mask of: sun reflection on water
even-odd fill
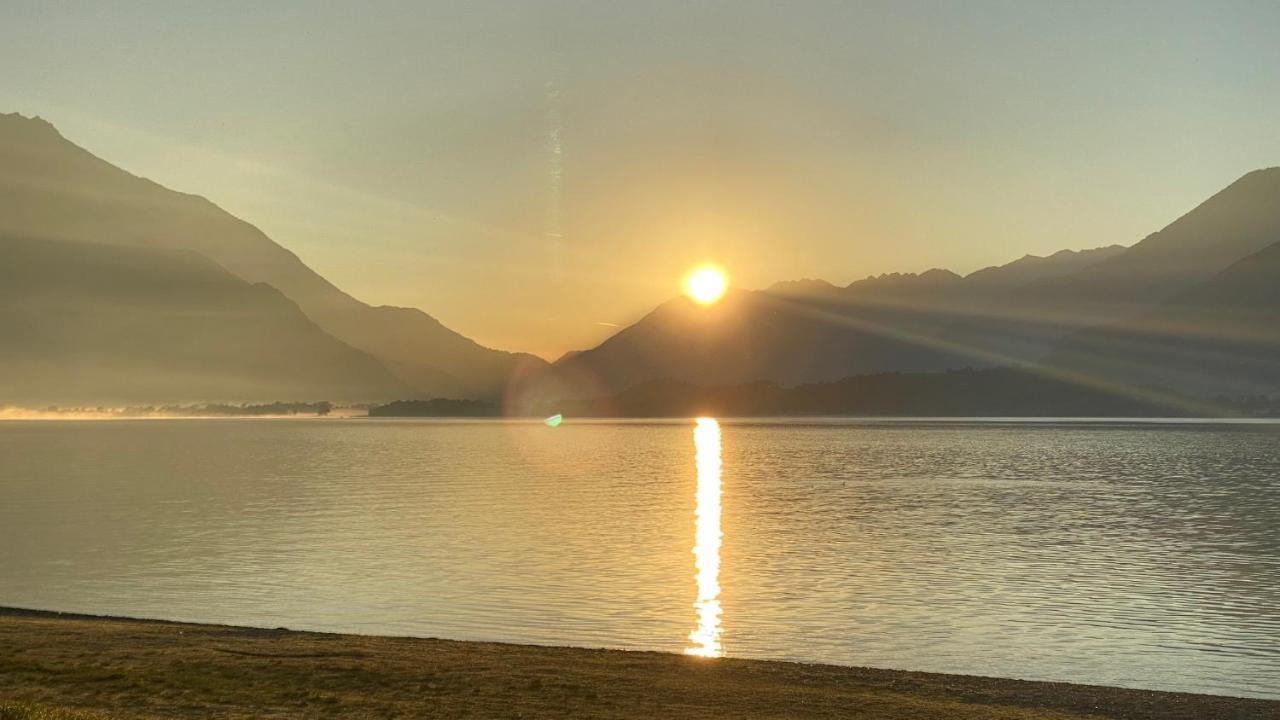
[[[723,655],[721,640],[721,613],[719,576],[721,537],[721,437],[718,422],[712,418],[697,418],[694,433],[697,484],[695,518],[695,545],[692,551],[695,557],[697,596],[694,606],[697,611],[697,625],[688,638],[695,645],[685,648],[685,654],[707,657],[719,657]]]

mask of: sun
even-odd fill
[[[727,274],[718,266],[711,264],[703,264],[693,267],[684,278],[683,286],[685,294],[698,304],[706,306],[714,304],[723,297],[728,287],[729,282]]]

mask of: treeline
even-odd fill
[[[29,413],[51,416],[122,418],[139,417],[197,417],[220,416],[233,417],[306,415],[327,416],[334,410],[333,404],[326,401],[308,403],[300,402],[276,402],[265,404],[233,404],[219,403],[175,405],[111,407],[71,407],[51,406],[34,410]]]
[[[544,414],[558,412],[577,417],[686,417],[704,415],[724,417],[795,416],[1009,417],[1162,417],[1227,416],[1239,414],[1234,408],[1199,401],[1155,388],[1103,388],[1020,369],[1001,368],[930,373],[891,373],[857,376],[834,382],[807,384],[789,388],[766,382],[726,387],[702,387],[674,381],[649,382],[612,396],[560,402],[539,407]]]
[[[702,415],[721,417],[817,416],[946,417],[1280,417],[1280,399],[1267,396],[1200,399],[1159,388],[1093,384],[1082,378],[1067,378],[1023,368],[966,369],[935,373],[887,373],[852,377],[834,382],[806,384],[790,388],[767,382],[709,388],[671,380],[646,382],[616,395],[540,402],[529,415],[544,417],[559,414],[569,417],[692,417]],[[503,415],[500,405],[481,401],[438,399],[421,401],[399,401],[369,409],[374,417],[497,417]]]
[[[437,398],[429,400],[415,400],[397,401],[384,405],[371,407],[367,413],[372,417],[497,417],[503,415],[501,407],[494,403],[480,401]]]
[[[170,415],[260,416],[275,415],[306,415],[327,416],[332,412],[333,406],[331,402],[323,401],[314,403],[286,402],[275,402],[267,404],[212,404],[181,406],[166,406],[158,409],[155,414]]]

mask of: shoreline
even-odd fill
[[[1280,717],[1280,701],[972,676],[732,658],[708,659],[665,653],[327,633],[174,622],[0,607],[0,718],[64,717],[69,720],[150,717],[427,717],[784,718],[1018,718],[1064,720],[1091,718],[1244,720]]]
[[[991,415],[843,415],[814,414],[810,415],[736,415],[714,416],[721,424],[866,424],[870,423],[931,424],[996,424],[1041,425],[1063,424],[1106,425],[1280,425],[1280,416],[1236,417],[1226,416],[1109,416]],[[265,415],[143,415],[75,413],[0,414],[0,423],[108,422],[191,420],[222,420],[373,421],[390,422],[401,421],[440,422],[458,424],[494,424],[511,423],[537,425],[546,423],[542,416],[521,415],[499,416],[357,415],[331,414],[325,416],[301,414]],[[707,415],[601,416],[564,416],[564,424],[666,424],[688,422]]]

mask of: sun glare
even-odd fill
[[[697,625],[688,638],[694,645],[685,648],[685,654],[706,657],[718,657],[723,656],[719,575],[721,540],[721,434],[717,419],[697,417],[694,433],[696,477],[695,540],[693,551],[695,558],[697,597],[694,607],[697,611]]]
[[[705,306],[713,304],[723,298],[728,286],[728,276],[721,268],[710,264],[695,266],[686,276],[684,282],[684,293],[697,303]]]

